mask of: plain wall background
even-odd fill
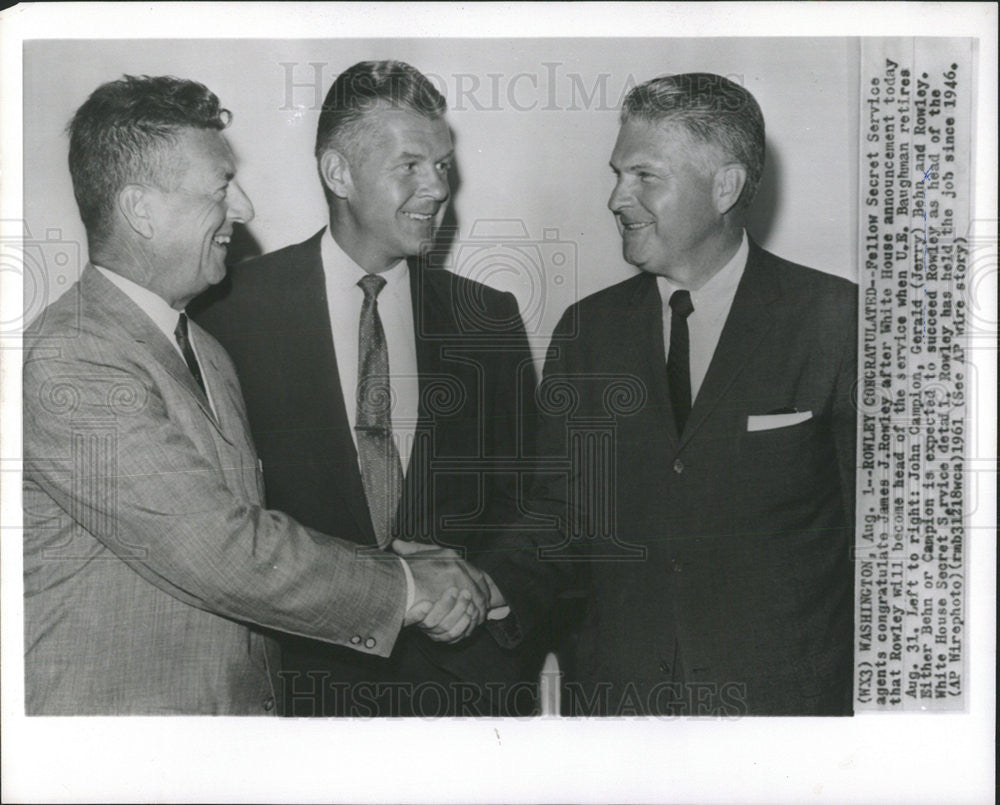
[[[76,209],[66,161],[68,141],[64,128],[75,110],[98,85],[124,74],[171,74],[200,81],[214,91],[235,117],[227,133],[240,160],[238,180],[255,205],[256,217],[247,229],[251,239],[235,248],[266,252],[305,239],[325,224],[326,209],[312,154],[319,103],[338,73],[359,60],[391,58],[407,61],[430,77],[446,96],[456,145],[457,182],[447,223],[458,229],[445,262],[451,269],[516,294],[538,359],[559,316],[576,299],[631,276],[636,271],[622,260],[618,231],[606,204],[614,182],[607,163],[617,135],[619,102],[630,87],[664,73],[703,71],[724,74],[751,90],[764,111],[768,139],[767,165],[748,228],[764,247],[796,262],[855,279],[856,137],[856,39],[688,39],[82,40],[25,42],[24,75],[25,221],[33,240],[70,244],[69,253],[86,260],[85,234]],[[44,259],[38,279],[24,278],[29,317],[64,291],[81,267],[75,257],[67,268]]]

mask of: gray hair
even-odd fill
[[[625,100],[620,115],[621,124],[636,119],[653,123],[680,126],[694,141],[708,145],[729,160],[740,163],[746,168],[747,178],[739,201],[744,209],[753,201],[763,171],[765,148],[765,132],[763,116],[759,106],[749,91],[725,77],[709,73],[687,73],[655,78],[631,89]]]

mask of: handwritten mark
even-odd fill
[[[493,728],[496,735],[498,742],[499,745],[502,745],[502,742],[501,742],[499,733],[497,728]]]

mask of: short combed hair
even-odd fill
[[[414,112],[430,119],[438,119],[444,115],[447,105],[444,97],[424,75],[407,63],[391,60],[359,62],[340,74],[330,88],[324,101],[319,119],[315,149],[315,155],[318,160],[329,148],[339,150],[349,157],[355,156],[362,143],[364,117],[367,113],[384,108],[402,109]]]
[[[725,159],[743,164],[747,171],[747,179],[739,201],[744,208],[750,204],[756,192],[763,171],[765,148],[765,132],[763,116],[758,104],[750,92],[738,84],[722,76],[709,73],[686,73],[655,78],[631,89],[624,102],[620,117],[622,123],[635,119],[666,125],[680,125],[694,140],[716,148]]]
[[[145,182],[163,187],[172,168],[165,156],[183,128],[222,130],[230,123],[231,113],[221,107],[217,96],[198,82],[167,76],[125,76],[118,80],[108,82],[97,88],[77,111],[68,127],[70,136],[69,163],[74,192],[82,220],[92,242],[101,242],[109,233],[118,194],[129,183]]]

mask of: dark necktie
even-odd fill
[[[667,362],[667,370],[670,395],[678,434],[682,433],[692,406],[689,358],[689,336],[687,318],[694,310],[688,290],[678,290],[673,293],[669,301],[672,313],[671,318],[669,352]]]
[[[188,319],[185,313],[181,312],[179,316],[178,322],[174,332],[175,337],[190,372],[203,392],[207,395],[206,389],[198,363],[188,335]]]
[[[392,540],[394,522],[402,488],[403,477],[400,459],[392,434],[391,419],[392,393],[390,388],[388,351],[384,332],[378,312],[377,296],[386,284],[386,279],[370,273],[358,282],[364,293],[359,326],[359,366],[357,392],[356,434],[362,478],[375,535],[380,547],[385,548]]]

